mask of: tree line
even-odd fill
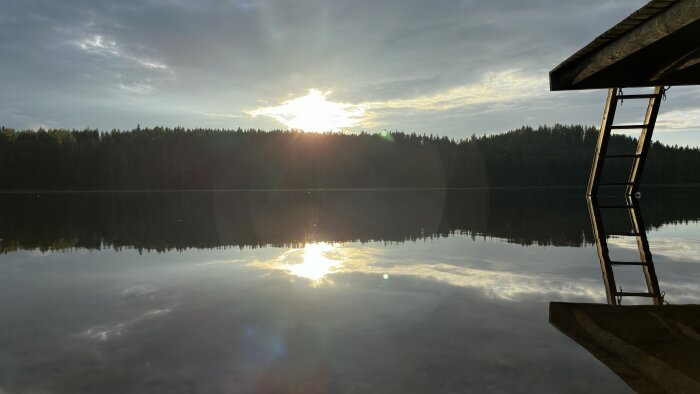
[[[398,132],[374,134],[308,133],[292,130],[241,130],[165,128],[161,127],[105,132],[94,130],[18,130],[0,127],[0,190],[144,190],[221,189],[266,190],[320,188],[435,188],[584,185],[587,181],[598,132],[596,128],[573,125],[554,125],[535,128],[524,127],[501,134],[461,139]],[[651,148],[643,180],[645,184],[700,183],[700,149],[665,145],[655,142]],[[634,153],[636,140],[626,135],[614,135],[610,143],[610,153]],[[631,163],[617,158],[606,163],[609,176],[619,181],[626,178]]]

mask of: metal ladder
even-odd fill
[[[597,196],[599,186],[626,186],[626,195],[634,195],[638,191],[642,173],[651,142],[652,135],[659,109],[665,90],[663,86],[656,86],[653,94],[633,94],[623,95],[620,88],[609,88],[605,110],[595,152],[587,189],[587,196]],[[618,102],[626,99],[648,99],[649,101],[643,125],[613,125]],[[638,142],[635,154],[607,155],[608,144],[612,130],[641,129],[641,133]],[[600,183],[605,161],[609,158],[633,158],[631,173],[626,182]]]
[[[629,195],[625,197],[626,205],[599,205],[596,197],[592,196],[587,197],[588,207],[593,231],[597,247],[608,303],[612,305],[621,305],[623,297],[642,297],[651,298],[655,305],[662,305],[664,295],[660,290],[644,226],[638,201]],[[648,292],[625,292],[617,289],[613,270],[614,266],[642,266]],[[610,259],[607,238],[613,236],[631,236],[636,237],[637,248],[640,256],[640,261],[614,261]],[[600,209],[627,209],[632,227],[631,232],[615,233],[606,233]]]

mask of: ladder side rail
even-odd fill
[[[651,140],[664,91],[664,86],[655,87],[653,97],[649,99],[649,102],[645,116],[644,124],[647,126],[642,129],[639,139],[636,152],[639,156],[633,160],[633,165],[629,177],[629,184],[626,191],[628,195],[633,195],[638,192],[647,155],[651,144]]]
[[[608,145],[612,125],[613,125],[618,99],[618,88],[609,88],[605,109],[594,155],[587,190],[587,195],[592,196],[597,195]]]
[[[596,244],[603,279],[606,292],[607,302],[611,305],[618,305],[618,301],[616,297],[616,285],[605,234],[601,214],[598,206],[598,202],[595,196],[587,196],[587,202],[593,233]]]
[[[652,256],[641,213],[641,209],[637,200],[630,196],[626,196],[629,206],[630,204],[629,212],[633,230],[637,235],[636,239],[641,261],[645,264],[642,266],[648,292],[653,296],[654,305],[662,305],[663,301],[660,288],[655,270]]]

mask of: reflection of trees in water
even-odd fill
[[[163,251],[173,249],[225,247],[290,246],[312,241],[375,241],[398,242],[446,236],[456,232],[466,233],[474,237],[494,237],[515,243],[566,246],[580,246],[594,243],[584,199],[580,190],[451,190],[250,192],[120,193],[0,194],[0,248],[4,252],[20,249],[111,248],[131,247],[139,249]],[[700,218],[700,190],[686,189],[645,190],[644,216],[648,227]]]

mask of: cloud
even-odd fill
[[[253,117],[266,116],[274,119],[288,127],[313,131],[337,130],[358,127],[370,127],[377,124],[376,119],[381,116],[381,112],[401,110],[441,112],[456,109],[466,109],[478,105],[505,105],[527,100],[547,94],[547,79],[540,76],[528,75],[518,70],[507,70],[498,72],[488,72],[476,83],[460,85],[429,94],[406,98],[380,101],[363,102],[356,104],[334,102],[327,99],[331,92],[323,92],[311,88],[307,95],[286,101],[279,105],[259,108],[248,112]]]
[[[76,43],[82,50],[93,53],[107,53],[112,55],[119,56],[119,52],[115,41],[105,41],[101,35],[95,35],[95,36],[81,40]]]
[[[578,91],[560,95],[547,91],[547,71],[634,10],[639,5],[605,0],[594,0],[584,3],[543,0],[486,2],[466,1],[430,2],[419,0],[356,1],[208,0],[87,1],[81,0],[0,1],[0,83],[14,95],[0,99],[0,117],[6,126],[21,128],[50,120],[60,127],[132,128],[136,123],[168,126],[270,128],[300,122],[282,106],[293,97],[302,97],[311,89],[324,93],[325,101],[349,106],[333,110],[316,128],[338,123],[345,129],[371,128],[435,133],[455,137],[502,131],[528,123],[599,123],[604,101]],[[661,139],[684,133],[698,123],[679,112],[658,128],[683,133],[659,133]],[[697,93],[680,103],[665,103],[661,115],[686,107],[697,108]],[[262,110],[256,118],[247,115],[255,108]],[[676,97],[679,91],[674,88],[668,97]]]
[[[144,58],[130,54],[113,40],[107,39],[98,34],[74,42],[80,49],[88,53],[99,55],[110,55],[114,57],[120,58],[151,70],[160,70],[168,72],[171,72],[170,68],[165,64],[150,59]]]
[[[153,91],[154,87],[150,84],[146,82],[132,82],[130,83],[122,83],[117,86],[121,89],[131,93],[141,94],[145,94]]]
[[[372,102],[364,104],[368,109],[400,109],[435,110],[440,111],[464,107],[477,104],[484,104],[507,103],[525,100],[535,96],[541,96],[549,93],[547,87],[547,79],[542,76],[527,75],[517,70],[507,70],[498,72],[488,72],[484,74],[479,82],[475,83],[456,86],[436,93],[411,98]]]
[[[675,110],[664,112],[662,108],[658,116],[655,131],[663,132],[684,131],[700,131],[700,108],[691,109]]]
[[[223,113],[214,113],[202,111],[200,111],[196,113],[198,113],[205,116],[215,118],[224,118],[239,119],[245,117],[242,115],[231,114]]]
[[[365,113],[365,106],[330,101],[326,98],[331,92],[321,92],[312,88],[307,95],[286,101],[277,106],[259,108],[248,112],[252,117],[263,116],[271,117],[290,128],[312,131],[335,131],[360,125]]]
[[[662,256],[675,262],[692,263],[700,263],[700,243],[690,239],[680,238],[667,237],[663,238],[655,238],[651,240],[653,256]],[[624,238],[614,237],[609,239],[608,244],[619,248],[636,251],[638,247],[635,239],[630,237]]]

